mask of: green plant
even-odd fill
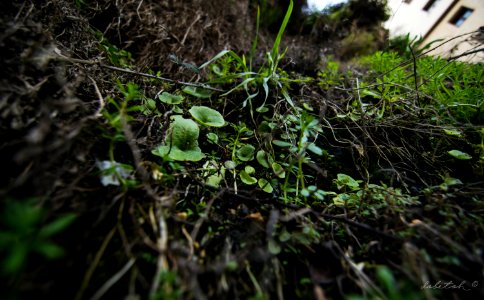
[[[189,111],[191,115],[196,121],[205,126],[217,127],[221,127],[225,125],[225,121],[222,115],[217,111],[208,107],[202,106],[192,106]]]
[[[340,63],[333,59],[333,57],[328,57],[326,61],[325,62],[324,67],[319,71],[318,72],[318,81],[319,79],[318,85],[319,85],[325,88],[329,88],[341,82],[342,78],[340,70]]]
[[[212,70],[215,74],[214,78],[209,82],[214,83],[230,83],[235,79],[239,79],[243,81],[241,82],[221,96],[225,96],[243,87],[247,94],[247,98],[242,102],[242,107],[250,106],[252,115],[252,101],[260,92],[261,87],[265,94],[263,103],[258,106],[257,111],[262,112],[267,111],[265,104],[269,96],[270,85],[274,87],[280,91],[284,98],[290,105],[294,107],[293,101],[289,95],[287,82],[290,81],[284,74],[278,72],[278,65],[281,59],[284,57],[285,51],[281,54],[279,48],[280,43],[293,9],[293,2],[291,0],[287,11],[275,40],[271,51],[266,54],[267,61],[260,67],[257,73],[252,71],[252,57],[257,46],[258,32],[258,25],[255,38],[250,52],[249,65],[248,67],[244,56],[240,57],[234,52],[229,50],[225,50],[219,53],[210,60],[198,68],[202,69],[218,61],[222,62],[223,68],[212,66]],[[235,62],[235,69],[239,73],[228,72],[229,67],[227,65]],[[220,60],[228,55],[229,59]],[[260,13],[258,9],[258,20]]]
[[[417,36],[411,37],[409,32],[405,35],[401,35],[394,37],[389,40],[388,47],[389,51],[394,51],[398,53],[407,59],[413,59],[414,56],[419,56],[421,55],[431,48],[433,44],[437,43],[442,41],[442,39],[438,39],[424,45],[423,42],[424,38]]]
[[[353,179],[351,176],[339,173],[333,181],[340,193],[330,192],[326,192],[326,194],[333,195],[333,203],[335,206],[344,207],[351,210],[354,209],[358,211],[362,215],[368,217],[374,212],[385,208],[390,207],[394,210],[399,211],[403,211],[404,207],[419,204],[418,198],[402,192],[402,190],[398,188],[390,187],[382,183],[380,185],[369,183],[362,187],[362,181]]]
[[[143,111],[144,107],[139,102],[142,97],[138,85],[129,82],[125,85],[118,81],[117,83],[117,87],[124,99],[119,99],[111,97],[108,97],[106,102],[107,106],[103,109],[102,114],[110,130],[104,130],[103,137],[110,140],[109,157],[111,161],[115,161],[114,156],[114,147],[117,142],[125,141],[125,136],[123,126],[123,122],[127,124],[134,119],[129,113]]]
[[[398,281],[391,270],[386,266],[382,265],[376,267],[376,277],[378,285],[370,285],[365,292],[368,294],[360,296],[352,295],[346,297],[346,300],[355,300],[378,299],[398,300],[411,299],[417,299],[415,300],[425,299],[422,291],[408,282]]]
[[[182,116],[177,115],[172,117],[173,121],[172,122],[164,144],[159,146],[152,151],[153,154],[162,157],[168,156],[167,157],[174,160],[185,161],[199,161],[205,157],[198,145],[199,129],[198,125],[192,120],[183,118]]]
[[[117,186],[121,185],[126,187],[135,186],[137,183],[133,176],[134,170],[132,166],[126,164],[122,164],[115,161],[105,160],[107,161],[96,161],[96,165],[100,171],[100,176],[101,182],[103,186],[111,185],[115,185]]]
[[[99,30],[93,29],[95,34],[99,40],[99,47],[102,51],[106,53],[112,65],[120,67],[130,67],[134,60],[133,59],[131,53],[123,49],[119,49],[116,45],[111,44],[104,36]],[[79,7],[85,4],[84,1],[79,1]]]
[[[138,85],[130,82],[123,84],[118,81],[117,87],[121,94],[123,99],[119,99],[116,97],[107,97],[106,101],[106,105],[101,112],[108,126],[101,128],[103,137],[109,141],[108,160],[95,162],[100,171],[100,177],[102,185],[120,185],[124,188],[136,186],[138,182],[133,178],[134,168],[128,164],[117,162],[115,156],[115,150],[117,143],[126,142],[125,132],[128,125],[133,119],[132,114],[138,112],[147,113],[147,109],[146,104],[142,106],[142,101],[143,97],[139,91]],[[155,110],[157,107],[151,107]]]
[[[183,295],[183,291],[180,286],[180,279],[178,275],[174,272],[167,270],[160,274],[158,279],[160,283],[160,287],[157,290],[150,294],[149,299],[152,300],[172,300],[181,299],[182,295]]]
[[[64,255],[64,250],[55,243],[51,241],[51,238],[64,230],[75,220],[75,214],[68,214],[46,224],[46,212],[37,205],[35,201],[31,200],[25,201],[19,201],[10,199],[6,201],[2,216],[2,222],[4,227],[0,232],[0,252],[4,257],[2,261],[2,273],[5,275],[15,275],[22,271],[26,266],[28,262],[28,258],[32,253],[36,253],[50,260],[59,258]]]
[[[288,129],[285,133],[281,135],[282,140],[277,139],[273,140],[273,144],[279,147],[287,149],[290,154],[288,160],[281,165],[286,166],[286,171],[285,180],[282,188],[284,193],[284,200],[289,202],[288,192],[294,192],[297,198],[300,194],[301,190],[305,190],[305,184],[306,176],[303,170],[303,164],[311,163],[309,152],[319,156],[323,155],[324,151],[320,147],[316,145],[317,137],[322,131],[317,118],[301,109],[300,117],[296,117],[295,115],[289,114],[283,119],[284,125]],[[293,188],[290,180],[291,174],[297,179]],[[303,196],[308,194],[305,192]]]
[[[366,111],[371,111],[374,107],[379,113],[379,118],[405,109],[402,103],[405,98],[412,100],[426,99],[419,106],[420,110],[429,107],[435,109],[440,117],[434,119],[441,124],[448,124],[453,125],[455,121],[471,123],[482,120],[482,111],[484,107],[484,91],[480,87],[484,71],[480,65],[470,65],[454,61],[449,62],[440,58],[426,57],[421,57],[415,61],[404,61],[396,52],[378,52],[372,55],[362,58],[361,62],[372,70],[369,74],[368,78],[360,83],[360,95],[363,99],[375,99],[378,103],[363,103],[367,106]]]
[[[180,161],[199,161],[205,157],[198,144],[199,130],[197,123],[190,119],[186,119],[179,115],[171,116],[172,121],[164,143],[153,150],[152,153],[157,156],[171,158],[169,159]],[[221,127],[225,125],[225,121],[222,115],[217,111],[205,106],[192,106],[189,111],[191,115],[196,121],[205,126],[214,127]]]

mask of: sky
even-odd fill
[[[347,2],[344,0],[307,0],[307,1],[309,8],[315,7],[316,9],[320,10],[324,9],[327,5],[332,5],[343,2]]]

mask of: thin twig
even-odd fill
[[[474,54],[481,52],[484,52],[484,48],[479,48],[477,49],[472,51],[468,51],[456,56],[454,56],[447,58],[450,62],[450,60],[455,60],[462,57]]]
[[[168,261],[166,255],[168,240],[168,233],[167,226],[162,207],[161,203],[157,203],[157,212],[158,218],[159,236],[157,241],[157,245],[160,251],[157,262],[157,269],[151,285],[150,294],[154,294],[159,288],[161,275],[168,269]]]
[[[85,274],[80,288],[76,295],[75,299],[78,300],[82,299],[85,291],[87,287],[88,286],[93,274],[99,263],[105,251],[116,231],[116,227],[114,227],[108,234],[104,240],[100,248],[96,254],[88,269]]]
[[[125,265],[122,269],[112,276],[109,280],[105,282],[97,292],[92,296],[91,300],[96,300],[101,299],[101,298],[115,283],[119,281],[126,272],[132,267],[136,260],[137,259],[131,258]]]
[[[96,118],[102,116],[102,114],[101,113],[105,106],[105,103],[104,98],[101,93],[100,90],[95,81],[92,77],[88,76],[88,77],[92,82],[94,86],[96,94],[97,94],[99,102],[99,106],[94,115],[92,116]]]
[[[123,68],[107,65],[97,61],[79,59],[68,57],[60,53],[60,52],[57,48],[54,52],[58,55],[55,59],[62,61],[91,65],[97,65],[103,68],[126,73],[129,74],[145,77],[159,80],[175,84],[178,84],[187,86],[198,87],[214,91],[220,92],[224,92],[226,91],[216,88],[212,87],[206,84],[200,83],[193,83],[181,81],[163,77],[145,73],[141,72],[134,71],[129,69]]]
[[[415,54],[413,49],[410,44],[409,47],[413,60],[413,74],[414,78],[415,88],[417,99],[417,104],[420,108],[421,106],[419,95],[417,73],[417,63]]]
[[[215,200],[225,193],[225,190],[220,190],[213,198],[209,200],[206,206],[203,216],[200,217],[197,221],[192,231],[191,236],[192,240],[195,241],[199,231],[203,223],[208,217],[211,207]]]
[[[200,14],[197,14],[197,16],[193,22],[191,23],[187,29],[181,42],[181,45],[185,45],[184,44],[191,29],[194,25],[194,24],[200,20],[201,16]]]

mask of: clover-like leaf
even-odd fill
[[[158,147],[151,151],[155,155],[163,157],[167,155],[170,159],[181,161],[198,161],[205,157],[198,145],[199,129],[197,124],[193,120],[185,119],[181,116],[175,116],[170,128],[165,144]]]
[[[168,136],[171,141],[172,141],[173,145],[177,147],[181,150],[188,150],[193,149],[198,146],[199,128],[197,124],[192,120],[184,118],[180,116],[175,116],[172,125],[171,135]]]
[[[169,153],[169,157],[174,160],[181,161],[198,161],[204,158],[205,156],[201,151],[201,150],[197,145],[196,147],[189,149],[182,150],[176,147],[173,147]]]
[[[245,169],[244,167],[246,173],[250,175],[255,173],[255,170],[252,166],[248,165],[246,167],[245,165]]]
[[[170,93],[166,92],[164,92],[159,96],[159,100],[164,103],[173,105],[175,104],[179,104],[183,101],[184,97],[181,95],[174,95]]]
[[[472,156],[464,152],[457,150],[450,150],[452,151],[448,151],[448,155],[449,154],[454,157],[460,160],[468,160],[472,159]]]
[[[254,159],[254,157],[255,147],[249,144],[247,144],[238,149],[236,153],[237,158],[238,158],[242,161],[249,161],[253,159]]]
[[[225,121],[222,115],[217,111],[208,107],[204,106],[193,106],[189,111],[192,117],[197,121],[203,125],[208,126],[217,127],[221,127],[225,125]]]
[[[208,176],[205,182],[205,184],[216,188],[220,187],[220,184],[223,179],[223,176],[221,175],[216,174],[214,175]]]
[[[243,183],[250,185],[257,183],[257,179],[255,177],[251,177],[245,170],[243,170],[239,173],[240,179],[241,179]]]
[[[265,179],[264,178],[260,178],[258,181],[258,184],[261,189],[265,192],[267,193],[271,193],[273,192],[273,188],[269,182]]]

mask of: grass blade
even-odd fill
[[[258,5],[257,9],[256,26],[256,34],[253,41],[249,56],[249,70],[252,71],[252,63],[256,48],[257,48],[258,38],[259,33],[260,17],[260,8]]]
[[[272,49],[271,55],[275,62],[277,60],[279,49],[279,45],[281,41],[282,37],[283,34],[291,16],[293,8],[293,1],[291,0],[287,11],[283,21],[280,28]]]

